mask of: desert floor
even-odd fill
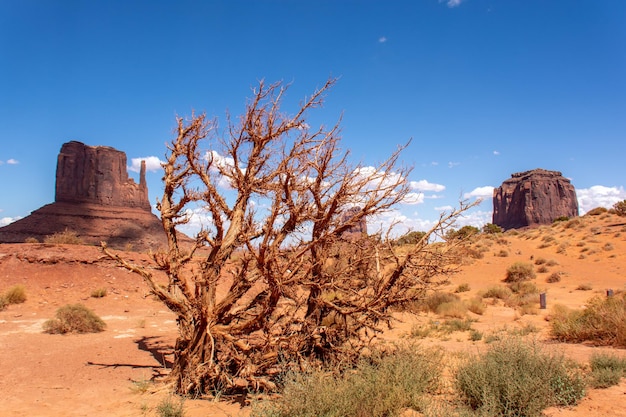
[[[169,395],[167,388],[156,382],[143,391],[147,382],[165,375],[172,358],[172,348],[176,335],[176,325],[173,315],[149,294],[140,277],[124,270],[102,256],[98,248],[88,246],[33,244],[1,244],[0,249],[0,293],[13,284],[25,285],[28,300],[22,304],[10,305],[0,313],[0,391],[3,395],[0,416],[156,416],[155,406]],[[551,341],[549,334],[550,307],[557,303],[579,309],[594,295],[605,296],[607,289],[626,290],[626,218],[606,215],[581,217],[578,223],[569,227],[559,224],[502,236],[481,244],[484,252],[483,258],[469,261],[444,290],[451,292],[460,284],[469,284],[470,290],[459,295],[468,299],[492,286],[501,284],[508,266],[517,261],[531,262],[540,257],[557,262],[546,273],[538,273],[534,282],[547,296],[548,308],[524,315],[497,302],[490,303],[482,315],[469,314],[474,321],[472,328],[485,334],[514,334],[516,329],[535,328],[533,336],[545,343],[547,348],[561,351],[578,362],[585,363],[593,352],[609,351],[626,357],[626,350],[580,344],[564,344]],[[42,332],[42,323],[54,316],[56,309],[68,303],[82,303],[96,312],[107,324],[106,331],[95,334],[49,335]],[[545,410],[547,416],[626,416],[626,382],[624,378],[618,386],[602,390],[589,390],[587,397],[574,407]],[[222,400],[185,400],[186,416],[247,416],[250,407]],[[484,340],[470,341],[468,332],[458,332],[445,337],[427,337],[419,343],[442,346],[451,353],[477,352],[488,347]],[[383,336],[390,340],[409,337],[412,328],[440,319],[431,314],[412,315],[404,313],[397,316],[401,320]],[[136,263],[147,263],[147,255],[129,252],[125,255]],[[545,278],[553,272],[562,272],[561,282],[547,283]],[[90,297],[93,290],[107,289],[107,296],[100,298]],[[577,290],[582,284],[591,287],[588,291]]]

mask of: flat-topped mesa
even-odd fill
[[[521,172],[512,174],[510,179],[505,180],[500,187],[494,189],[493,198],[493,223],[506,230],[517,228],[547,224],[551,224],[555,219],[563,216],[568,217],[578,217],[578,203],[574,187],[568,179],[562,176],[561,172],[542,169],[536,169],[529,171]]]
[[[89,146],[77,141],[71,141],[62,145],[57,161],[55,202],[86,203],[108,206],[139,208],[151,211],[145,177],[145,161],[141,163],[140,183],[136,184],[128,175],[126,154],[111,147],[103,146]]]

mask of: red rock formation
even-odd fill
[[[518,228],[552,223],[555,219],[562,216],[573,217],[578,216],[578,203],[574,187],[568,179],[562,176],[561,172],[536,169],[529,171],[512,174],[511,178],[503,182],[499,188],[494,189],[493,200],[493,223],[505,229]]]
[[[145,162],[143,162],[140,177],[140,184],[136,184],[133,180],[128,177],[127,168],[127,159],[125,153],[110,147],[99,146],[91,147],[80,142],[72,141],[63,145],[58,156],[56,176],[56,189],[55,202],[88,203],[106,206],[135,207],[151,211],[145,179]]]
[[[145,177],[145,163],[142,163],[139,185],[128,177],[126,165],[127,159],[125,153],[110,147],[98,146],[94,147],[73,141],[63,144],[58,157],[56,176],[56,187],[55,202],[44,206],[33,212],[28,216],[4,227],[0,228],[0,243],[16,243],[23,242],[28,238],[34,238],[42,242],[47,236],[67,230],[75,232],[83,242],[90,244],[99,244],[103,240],[113,247],[143,250],[164,246],[166,238],[159,219],[151,211]]]

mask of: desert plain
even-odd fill
[[[156,405],[172,394],[163,382],[173,359],[173,347],[177,332],[175,316],[150,294],[140,277],[121,268],[94,246],[35,243],[0,244],[0,292],[14,285],[22,285],[26,292],[26,302],[8,306],[0,312],[0,391],[3,395],[0,416],[157,416]],[[380,337],[383,341],[417,339],[420,344],[441,347],[450,357],[451,366],[466,354],[481,352],[489,348],[489,340],[522,334],[584,365],[595,352],[608,352],[626,358],[624,348],[580,343],[562,343],[555,341],[550,332],[550,310],[558,304],[574,309],[582,309],[592,296],[605,297],[609,289],[616,293],[626,290],[626,217],[603,213],[530,229],[476,237],[471,245],[481,256],[466,256],[459,271],[441,291],[453,293],[461,286],[469,290],[457,293],[461,299],[471,300],[495,285],[502,285],[508,267],[516,261],[535,264],[536,277],[532,281],[541,292],[546,294],[547,308],[541,310],[538,297],[535,305],[523,310],[505,305],[501,300],[484,298],[483,314],[467,313],[473,332],[483,335],[479,340],[466,331],[418,336],[415,329],[425,328],[446,319],[436,314],[397,312],[397,323]],[[589,389],[585,398],[573,407],[546,409],[545,416],[626,416],[626,380],[607,389]],[[42,326],[62,305],[82,303],[100,316],[106,323],[106,330],[100,333],[56,335],[44,333]],[[249,403],[242,404],[227,398],[185,399],[185,416],[248,416],[251,410]],[[129,251],[123,254],[131,262],[148,265],[150,260],[148,254]],[[550,266],[541,269],[534,262],[538,259],[548,259]],[[560,279],[553,283],[547,278],[557,272]],[[106,290],[106,296],[93,297],[98,290]]]

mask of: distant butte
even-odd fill
[[[34,211],[28,216],[4,227],[0,228],[0,243],[20,243],[31,237],[41,241],[50,235],[67,230],[74,231],[86,244],[98,244],[103,240],[113,247],[140,250],[155,248],[166,245],[166,237],[159,219],[151,211],[145,177],[145,164],[142,160],[139,185],[128,176],[126,154],[111,147],[101,146],[89,146],[77,141],[73,141],[63,144],[57,160],[55,202],[44,206]]]
[[[511,229],[550,224],[559,217],[578,217],[579,209],[575,189],[570,180],[562,176],[561,172],[542,169],[533,170],[512,174],[511,178],[504,181],[500,187],[494,189],[493,198],[493,223],[506,230]]]

